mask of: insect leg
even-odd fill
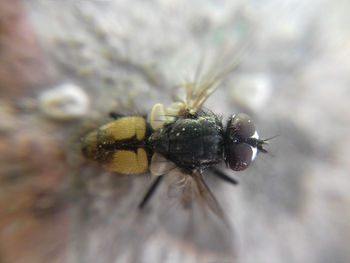
[[[116,120],[117,119],[122,118],[120,117],[125,117],[125,115],[114,112],[110,112],[109,115],[110,117]]]
[[[214,175],[215,175],[221,179],[225,181],[234,185],[237,185],[238,183],[239,182],[234,179],[230,177],[220,170],[216,168],[211,168],[210,170],[212,171]]]
[[[157,187],[163,178],[163,176],[157,176],[157,177],[149,188],[147,192],[143,198],[140,204],[139,205],[139,209],[143,209],[146,204],[149,200],[155,191]]]

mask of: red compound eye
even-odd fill
[[[229,148],[227,154],[227,162],[230,168],[235,171],[241,171],[246,169],[250,164],[252,160],[253,156],[253,151],[251,146],[245,143],[233,143]]]
[[[238,113],[240,114],[233,115],[231,119],[229,121],[227,128],[231,136],[239,136],[244,138],[248,138],[254,135],[255,131],[256,131],[255,126],[252,121],[250,117],[246,114],[242,113]]]

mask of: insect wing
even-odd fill
[[[201,175],[197,172],[192,175],[189,175],[178,172],[175,176],[174,172],[167,176],[150,203],[150,207],[157,216],[159,221],[157,229],[160,240],[163,240],[162,245],[166,241],[167,245],[162,249],[170,255],[177,255],[181,263],[185,258],[192,262],[235,262],[233,233],[221,209],[216,200],[205,183]]]
[[[194,79],[183,84],[178,86],[181,88],[184,88],[184,95],[182,99],[178,99],[178,101],[171,105],[167,108],[167,112],[169,116],[182,116],[186,114],[196,114],[208,97],[219,87],[223,80],[228,74],[236,69],[238,65],[239,59],[238,55],[234,58],[232,58],[232,62],[228,64],[223,62],[228,58],[224,57],[219,57],[214,60],[206,70],[203,63],[199,63]]]

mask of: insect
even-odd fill
[[[190,255],[197,261],[204,256],[204,262],[231,262],[236,260],[236,254],[232,231],[223,211],[203,178],[203,173],[209,170],[213,176],[234,185],[239,183],[216,166],[223,161],[232,171],[241,171],[247,169],[259,152],[266,152],[264,146],[268,140],[260,139],[251,118],[247,115],[242,113],[231,115],[225,123],[211,111],[201,107],[206,99],[219,87],[224,75],[232,71],[231,67],[217,73],[212,70],[200,77],[196,76],[195,81],[186,83],[182,86],[186,95],[168,107],[161,104],[155,104],[147,119],[141,116],[121,116],[117,114],[110,114],[115,120],[108,123],[87,134],[82,140],[82,152],[85,157],[107,170],[121,174],[136,174],[141,175],[150,172],[154,178],[139,205],[140,212],[149,205],[152,196],[158,195],[159,200],[156,212],[158,219],[155,228],[149,231],[149,235],[142,234],[136,238],[134,248],[139,246],[143,247],[147,244],[155,244],[151,236],[160,236],[165,250],[183,248],[175,253]],[[125,241],[115,244],[117,254],[123,254],[129,247],[123,249]],[[139,221],[136,215],[135,224],[131,223],[131,227],[124,226],[123,229],[129,229],[135,234],[135,225],[140,225],[145,219]],[[161,245],[157,243],[156,248],[162,250]],[[131,255],[136,250],[131,250]],[[178,240],[176,244],[171,242]]]
[[[260,139],[251,118],[244,113],[234,114],[230,116],[226,123],[211,111],[202,108],[202,104],[217,88],[221,82],[223,75],[227,74],[230,70],[224,70],[216,74],[209,73],[198,80],[183,85],[185,92],[185,98],[179,100],[167,108],[161,104],[154,105],[148,120],[140,116],[130,116],[126,117],[115,114],[110,115],[116,119],[104,125],[86,135],[82,143],[82,152],[87,159],[96,162],[107,170],[123,174],[144,174],[149,171],[156,177],[138,207],[143,208],[155,191],[165,176],[181,175],[184,191],[183,202],[186,203],[186,184],[191,184],[196,190],[200,198],[204,200],[215,213],[221,215],[221,210],[203,179],[202,175],[205,170],[211,170],[214,175],[223,180],[232,184],[237,184],[237,181],[215,167],[218,163],[223,162],[234,171],[241,171],[246,169],[255,158],[258,152],[266,152],[264,146],[268,140]]]

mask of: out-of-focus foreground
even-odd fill
[[[233,54],[225,57],[227,65],[239,51],[240,66],[208,100],[204,106],[227,118],[231,113],[244,112],[251,114],[262,138],[279,135],[268,143],[269,154],[260,154],[254,164],[245,172],[232,174],[240,183],[238,187],[212,181],[208,174],[208,183],[224,210],[232,226],[238,261],[246,263],[303,262],[350,262],[350,160],[350,88],[350,54],[349,1],[242,1],[194,1],[56,0],[3,0],[0,4],[0,262],[187,262],[206,261],[206,255],[199,256],[186,249],[186,245],[168,235],[156,235],[158,215],[149,211],[145,220],[135,220],[135,208],[151,179],[146,176],[119,176],[91,166],[81,158],[79,150],[80,138],[88,131],[109,120],[109,111],[131,114],[148,112],[155,103],[171,104],[175,86],[192,77],[200,61],[214,55]],[[133,242],[141,236],[148,236],[146,241]],[[156,197],[151,202],[162,204]]]

